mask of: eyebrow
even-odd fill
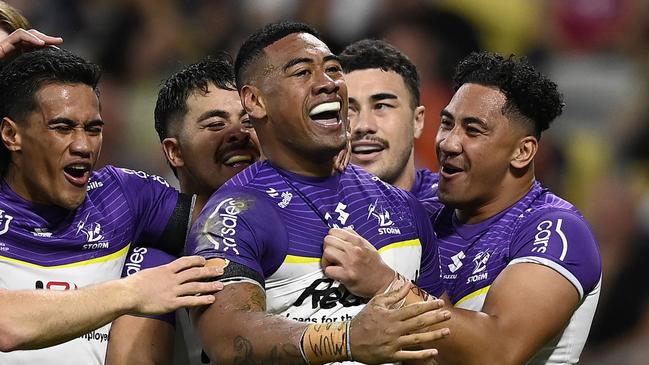
[[[466,117],[462,119],[462,122],[466,124],[477,124],[484,128],[488,128],[488,127],[487,123],[483,120],[477,117]],[[441,118],[442,117],[446,117],[450,119],[455,120],[455,118],[450,112],[445,109],[443,109],[440,113]]]
[[[287,62],[282,68],[285,73],[289,68],[301,63],[306,63],[313,64],[314,60],[310,58],[306,57],[302,57],[298,58],[295,58]],[[328,55],[323,58],[323,62],[334,61],[340,62],[340,58],[333,54],[329,54],[331,55]]]
[[[63,117],[60,117],[49,120],[46,125],[58,124],[75,125],[80,124],[75,121],[71,119]],[[85,124],[97,125],[101,125],[103,126],[105,124],[103,120],[99,119],[95,119],[87,122]]]
[[[230,117],[230,113],[224,110],[218,109],[213,109],[215,110],[210,110],[205,112],[202,114],[197,118],[197,122],[200,122],[204,120],[208,119],[212,117],[219,117],[224,119],[228,119]]]
[[[313,63],[313,60],[309,58],[305,57],[300,57],[302,58],[296,58],[292,59],[285,64],[282,69],[285,73],[291,67],[301,63]]]
[[[370,99],[373,101],[377,101],[387,99],[398,99],[397,95],[390,93],[378,93],[370,96]]]

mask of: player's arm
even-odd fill
[[[287,319],[283,317],[266,313],[265,293],[259,285],[248,283],[227,284],[224,290],[215,295],[216,299],[212,305],[194,311],[195,321],[202,341],[209,356],[219,364],[263,363],[304,365],[305,361],[313,365],[331,362],[353,360],[371,364],[405,360],[429,358],[435,354],[436,350],[406,351],[401,350],[419,342],[442,337],[441,331],[411,335],[407,334],[445,319],[444,314],[436,310],[441,303],[435,302],[424,303],[399,309],[389,309],[393,304],[399,301],[407,294],[407,289],[375,297],[348,325],[344,322],[335,322],[330,325],[308,324]],[[346,337],[351,334],[348,345]],[[328,342],[332,346],[322,346]]]
[[[121,315],[129,313],[147,314],[166,313],[181,307],[206,305],[214,301],[213,293],[222,288],[222,284],[217,282],[199,282],[203,280],[210,279],[220,274],[219,270],[211,267],[204,267],[205,261],[202,257],[184,257],[166,265],[146,270],[124,279],[110,281],[76,290],[61,291],[47,290],[12,291],[0,290],[0,306],[3,310],[3,314],[0,318],[0,351],[7,351],[31,349],[46,347],[67,341],[104,325]]]
[[[549,254],[539,260],[542,264],[522,261],[508,266],[499,275],[491,286],[481,312],[454,308],[446,294],[442,296],[444,308],[451,312],[451,319],[442,325],[450,329],[451,335],[427,345],[438,349],[440,354],[437,358],[441,364],[481,364],[485,363],[522,364],[529,360],[540,348],[562,330],[578,306],[581,299],[577,286],[582,286],[576,278],[573,282],[566,278],[572,275],[558,265],[551,266],[553,257],[560,254]],[[573,256],[568,258],[574,264],[588,268],[590,278],[582,281],[592,283],[599,276],[598,261],[594,241],[587,227],[570,215],[562,216],[564,224],[572,223],[575,227],[564,234],[574,245],[572,250],[568,250]],[[335,232],[338,238],[343,237],[344,245],[335,245],[337,251],[343,252],[336,261],[337,270],[325,269],[335,274],[355,278],[363,277],[378,268],[365,267],[349,270],[345,267],[359,258],[352,258],[360,251],[354,247],[363,246],[363,255],[378,255],[378,252],[372,252],[360,236],[350,237],[351,231]],[[521,252],[534,249],[533,233],[521,239],[522,245]],[[562,246],[561,242],[556,242],[558,235],[551,244],[556,248]],[[401,285],[395,281],[387,285]],[[535,228],[538,222],[528,225]],[[355,290],[370,290],[369,287]],[[417,300],[412,295],[410,300]]]
[[[106,365],[133,364],[145,365],[149,364],[154,365],[170,364],[173,357],[175,326],[175,312],[165,314],[148,316],[124,315],[113,321],[110,332],[110,340],[107,348]],[[173,261],[174,257],[156,249],[141,247],[134,247],[129,253],[122,273],[123,277],[131,276],[143,269],[157,267]]]
[[[159,319],[129,315],[124,315],[113,321],[110,332],[110,337],[105,361],[106,365],[128,364],[151,365],[156,365],[171,364],[173,357],[174,340],[175,328],[173,324]]]

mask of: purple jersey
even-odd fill
[[[320,266],[324,239],[330,227],[351,227],[375,246],[386,263],[410,279],[418,277],[428,284],[423,288],[433,295],[440,295],[441,289],[437,248],[432,239],[432,233],[427,213],[414,197],[381,181],[377,178],[354,166],[347,167],[345,173],[326,178],[311,178],[296,175],[274,167],[268,162],[259,162],[235,176],[212,196],[190,232],[187,244],[189,253],[202,255],[208,258],[221,257],[248,267],[251,273],[225,280],[241,280],[259,283],[266,291],[268,312],[300,321],[319,323],[349,319],[362,309],[363,301],[347,292],[339,283],[325,277]]]
[[[93,173],[87,188],[87,197],[77,209],[71,212],[58,207],[35,204],[22,199],[2,180],[0,187],[0,288],[11,290],[34,289],[66,290],[78,288],[104,281],[119,278],[131,242],[155,242],[164,230],[178,199],[178,193],[159,177],[132,170],[107,166]],[[21,364],[49,363],[54,364],[61,361],[67,364],[103,364],[105,355],[109,329],[108,325],[66,343],[41,350],[21,351],[0,354],[0,363]]]
[[[439,199],[437,194],[438,188],[439,174],[427,169],[418,169],[416,172],[416,179],[414,184],[410,191],[425,207],[431,217],[434,217],[443,207],[443,205]]]
[[[453,304],[458,307],[477,311],[481,310],[490,287],[498,275],[509,265],[526,262],[548,266],[562,275],[573,284],[579,294],[580,306],[574,314],[567,328],[540,351],[528,364],[563,364],[576,362],[583,348],[598,299],[601,279],[601,262],[598,247],[590,228],[582,216],[575,207],[543,188],[537,182],[528,194],[511,207],[486,221],[472,225],[459,223],[452,209],[444,208],[434,222],[434,230],[439,243],[441,268],[445,287]]]

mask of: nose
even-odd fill
[[[378,125],[375,116],[371,112],[370,108],[359,108],[358,112],[354,113],[350,113],[349,118],[352,130],[353,135],[359,137],[368,134],[377,134]]]
[[[84,129],[80,128],[76,128],[72,134],[72,141],[70,144],[70,150],[72,154],[82,157],[86,158],[91,156],[92,151],[92,145],[91,138],[95,138],[88,135]]]
[[[250,140],[251,137],[250,134],[252,130],[252,126],[248,126],[241,123],[232,123],[227,130],[225,138],[226,143],[245,143]]]
[[[313,89],[315,95],[323,93],[328,94],[334,93],[338,91],[340,87],[339,83],[343,81],[341,81],[333,78],[329,75],[324,72],[316,72],[316,78]]]
[[[463,150],[459,128],[454,128],[448,131],[441,129],[439,130],[437,136],[437,145],[440,152],[447,155],[453,155],[460,154]]]

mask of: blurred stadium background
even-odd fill
[[[433,142],[441,109],[451,97],[449,81],[455,63],[471,50],[487,50],[530,57],[534,64],[556,81],[566,98],[565,112],[544,136],[537,164],[537,177],[547,186],[579,207],[593,226],[600,244],[604,269],[603,293],[581,364],[644,364],[649,363],[649,287],[645,276],[649,261],[649,1],[639,0],[233,0],[10,0],[6,1],[22,11],[36,29],[65,38],[64,47],[102,65],[105,73],[101,87],[102,113],[106,125],[100,165],[109,163],[159,174],[175,182],[163,158],[153,126],[153,109],[161,81],[184,64],[194,62],[206,55],[223,50],[235,55],[239,44],[250,31],[267,22],[283,19],[301,20],[316,26],[336,53],[349,42],[366,37],[385,38],[410,56],[421,71],[423,101],[427,109],[427,127],[417,146],[417,165],[436,168]]]

